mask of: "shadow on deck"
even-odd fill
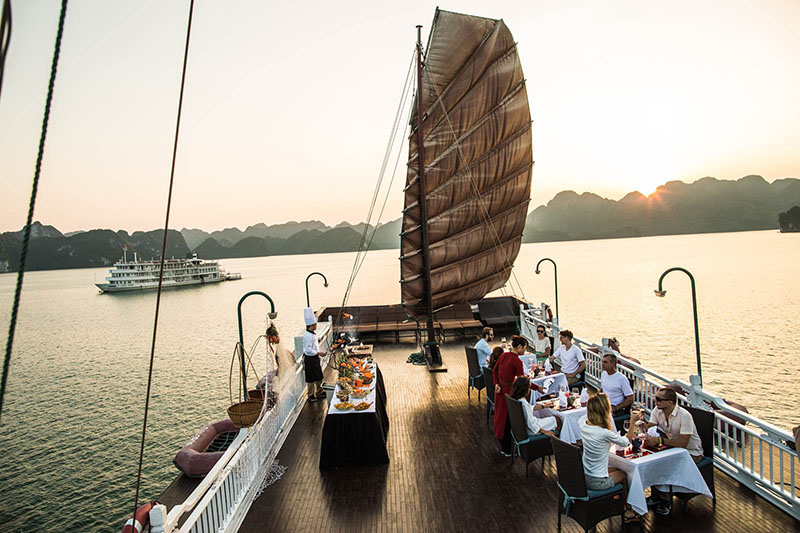
[[[467,397],[467,370],[463,345],[454,343],[442,347],[448,374],[429,374],[424,366],[413,366],[405,362],[414,345],[376,345],[375,356],[383,374],[387,392],[387,409],[391,424],[388,440],[390,465],[363,467],[345,467],[321,472],[318,468],[320,442],[326,407],[324,402],[306,405],[277,458],[288,469],[281,480],[267,488],[253,504],[240,532],[282,531],[556,531],[557,479],[554,460],[537,461],[530,466],[530,477],[526,479],[521,460],[511,467],[509,458],[500,457],[498,445],[486,426],[485,395]],[[664,517],[648,514],[640,525],[634,524],[628,531],[685,532],[800,531],[798,522],[719,471],[715,472],[718,500],[715,510],[710,499],[701,496],[690,500],[686,513],[677,499],[672,516]],[[622,531],[618,517],[597,525],[597,532]],[[583,530],[567,518],[562,531],[575,532]]]

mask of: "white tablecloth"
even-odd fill
[[[541,388],[548,379],[552,378],[553,382],[548,389],[548,393],[559,392],[559,386],[562,385],[568,389],[568,382],[565,375],[561,372],[550,375],[543,375],[534,379],[531,379],[531,384],[535,384]],[[531,401],[535,402],[544,394],[532,389],[531,394]]]
[[[340,387],[338,381],[328,410],[328,414],[341,414],[364,413],[375,413],[376,409],[375,400],[376,402],[377,372],[377,364],[373,362],[372,364],[367,365],[374,377],[372,383],[368,386],[370,390],[369,394],[363,399],[350,398],[350,400],[354,405],[363,402],[367,402],[372,404],[366,409],[361,411],[357,411],[353,408],[343,411],[339,410],[334,407],[335,404],[340,403],[340,400],[334,395],[340,391]]]
[[[586,406],[562,411],[549,408],[546,408],[535,411],[535,416],[540,417],[554,416],[562,419],[562,426],[559,438],[564,441],[573,444],[581,439],[579,420],[586,415]]]
[[[609,467],[620,469],[626,472],[628,483],[628,497],[627,501],[638,514],[643,515],[648,512],[644,489],[653,486],[665,486],[659,488],[665,492],[669,490],[667,486],[671,485],[673,492],[692,492],[712,496],[696,465],[685,448],[673,448],[632,460],[625,459],[616,455],[613,450],[609,452]]]

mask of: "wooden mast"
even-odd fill
[[[422,58],[421,25],[417,25],[417,110],[417,132],[418,146],[417,150],[418,160],[418,177],[420,212],[420,223],[422,239],[422,253],[424,276],[425,298],[427,310],[427,333],[428,339],[425,345],[425,353],[430,371],[446,371],[442,364],[441,354],[436,339],[433,321],[433,312],[428,235],[428,226],[425,177],[424,152],[424,139],[422,129],[423,118],[422,89]]]

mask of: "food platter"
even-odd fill
[[[354,405],[355,410],[360,411],[368,409],[372,404],[374,402],[359,402],[361,403]]]

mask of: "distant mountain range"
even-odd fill
[[[770,184],[760,176],[750,175],[735,181],[706,177],[689,184],[679,181],[671,181],[659,187],[654,193],[647,197],[638,192],[631,192],[618,201],[606,199],[591,193],[578,194],[572,191],[558,193],[546,206],[540,206],[528,215],[523,242],[538,242],[702,233],[778,229],[778,215],[800,202],[800,180],[791,178],[777,180]]]
[[[668,182],[648,197],[634,191],[616,202],[591,193],[561,192],[546,204],[528,214],[523,242],[536,242],[773,229],[778,229],[778,215],[800,203],[800,180],[791,178],[777,180],[770,184],[761,177],[752,175],[733,181],[707,177],[690,184],[679,181]],[[193,252],[207,259],[357,251],[366,224],[350,224],[345,221],[331,228],[319,221],[292,222],[269,226],[262,223],[244,229],[230,228],[209,233],[198,229],[169,230],[167,257],[184,257]],[[155,258],[160,256],[162,231],[158,230],[129,234],[125,231],[97,230],[72,232],[65,235],[53,227],[36,222],[32,227],[28,269],[36,270],[106,266],[113,264],[122,254],[122,248],[127,244],[130,258],[135,250],[143,258]],[[22,231],[0,233],[0,272],[17,270],[22,238]],[[378,226],[370,249],[399,249],[401,220],[397,219]]]

